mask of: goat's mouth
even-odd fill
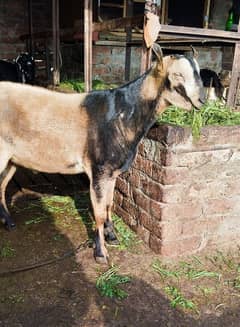
[[[194,109],[194,110],[198,110],[197,111],[201,110],[201,109],[205,102],[203,99],[199,98],[197,102],[197,104],[192,102],[191,100],[191,102]]]

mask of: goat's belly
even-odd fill
[[[46,155],[42,157],[36,156],[34,157],[24,156],[20,155],[22,156],[15,156],[10,160],[14,163],[20,166],[31,169],[36,170],[40,172],[51,173],[74,174],[85,172],[84,166],[82,161],[81,159],[76,157],[74,158],[59,158],[55,154],[54,158],[50,156],[48,158]]]

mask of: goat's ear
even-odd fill
[[[158,62],[162,65],[163,55],[161,47],[156,43],[155,42],[152,46],[152,50],[156,57]]]
[[[193,56],[195,59],[198,58],[198,53],[196,49],[191,45],[191,48]]]

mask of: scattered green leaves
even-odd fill
[[[15,252],[16,252],[14,248],[8,243],[5,244],[5,246],[4,244],[0,250],[0,257],[5,258],[10,258],[15,256]]]
[[[181,307],[185,309],[196,310],[196,304],[192,301],[185,298],[182,294],[179,289],[174,286],[170,285],[167,286],[163,289],[170,298],[170,303],[173,308],[177,307]]]
[[[181,266],[182,274],[188,278],[189,279],[193,280],[201,278],[215,278],[219,279],[221,275],[220,273],[213,271],[208,271],[203,269],[195,268],[193,265],[193,264],[185,262],[181,262],[180,265]]]
[[[111,268],[99,276],[96,282],[96,286],[102,296],[104,296],[112,298],[123,299],[127,297],[128,295],[126,291],[122,290],[119,286],[119,285],[124,284],[130,282],[131,278],[128,276],[122,276],[118,274],[118,272],[119,268],[113,265],[112,264]]]
[[[42,222],[47,219],[47,216],[46,215],[42,215],[38,217],[35,217],[35,218],[25,221],[25,225],[37,224]]]
[[[24,297],[21,295],[17,294],[13,294],[8,296],[3,297],[0,299],[0,303],[16,304],[20,303],[24,303]]]
[[[152,268],[163,278],[179,278],[180,276],[180,272],[178,271],[171,270],[167,268],[167,266],[162,264],[159,260],[155,260],[152,265]]]
[[[118,249],[123,250],[132,250],[136,245],[142,241],[138,240],[136,235],[123,221],[123,220],[116,215],[113,215],[112,218],[114,223],[114,227],[117,234],[118,239],[120,243],[120,245],[118,245]]]

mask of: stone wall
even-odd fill
[[[130,170],[119,177],[117,181],[114,203],[115,211],[143,240],[152,250],[165,256],[178,256],[196,253],[203,250],[223,249],[234,247],[239,244],[240,226],[240,126],[230,127],[208,127],[202,129],[201,138],[197,142],[193,141],[190,130],[171,126],[164,125],[152,128],[139,147],[137,156]]]

